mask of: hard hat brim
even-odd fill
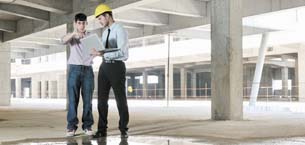
[[[111,11],[106,11],[96,16],[97,19],[100,15],[102,15],[106,13],[113,12]]]

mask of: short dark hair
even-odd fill
[[[75,15],[75,20],[74,18],[75,22],[80,21],[87,21],[87,16],[86,15],[82,13],[79,13]]]

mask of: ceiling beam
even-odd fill
[[[63,45],[60,41],[59,39],[46,38],[40,37],[30,37],[28,38],[24,38],[17,41],[12,41],[14,42],[29,43],[37,44],[42,45],[48,45],[59,46]]]
[[[198,18],[181,16],[173,15],[169,15],[169,23],[168,25],[160,26],[154,26],[154,27],[149,30],[151,30],[150,32],[148,31],[141,36],[142,37],[148,36],[151,35],[164,34],[173,32],[179,30],[194,27],[205,25],[210,23],[210,18],[208,17]],[[134,36],[130,36],[129,38],[133,39],[134,38],[138,38]]]
[[[305,1],[303,0],[297,0],[293,1],[289,0],[276,0],[280,2],[277,2],[275,5],[274,0],[260,0],[256,1],[250,0],[245,0],[243,7],[243,17],[261,14],[271,12],[292,8],[303,6],[305,6]],[[154,35],[168,33],[179,30],[189,28],[210,24],[210,12],[209,14],[208,12],[206,17],[198,18],[180,16],[174,15],[170,15],[169,18],[169,25],[154,27],[152,33],[143,35],[141,37],[149,35]],[[208,2],[207,9],[208,10],[210,9],[210,5]],[[137,38],[132,36],[131,36],[130,38]]]
[[[154,12],[150,12],[138,10],[127,10],[127,11],[115,14],[114,17],[116,21],[122,22],[126,22],[131,23],[148,25],[157,26],[167,25],[168,23],[169,16],[167,14],[163,14]]]
[[[0,23],[0,30],[6,32],[11,32],[9,33],[16,32],[16,27],[17,23],[14,21],[5,20],[1,20]]]
[[[11,43],[11,48],[16,48],[21,49],[25,48],[23,49],[47,49],[50,47],[47,45],[43,45],[31,43],[28,43],[15,41],[14,43]]]
[[[105,3],[109,5],[113,10],[114,13],[117,13],[132,9],[140,6],[146,5],[157,2],[162,1],[160,0],[112,0],[110,1],[106,1]]]
[[[50,13],[50,21],[46,23],[40,23],[37,21],[29,21],[28,19],[24,20],[19,20],[17,24],[18,28],[22,28],[25,24],[27,29],[18,29],[18,32],[14,33],[4,33],[3,41],[7,41],[11,40],[27,35],[40,31],[55,27],[71,22],[74,18],[75,13],[71,12],[73,13],[63,15],[54,13]],[[112,8],[115,13],[118,12],[125,10],[132,9],[134,5],[135,6],[138,6],[147,4],[155,2],[160,0],[113,0],[110,2],[106,2],[106,4],[109,4]],[[85,12],[89,17],[93,17],[95,7],[91,6],[92,7],[87,7],[86,9],[82,10],[84,14]],[[23,1],[34,2],[34,0],[18,0],[19,3],[19,1]],[[55,0],[55,1],[60,3],[66,0],[60,0],[62,1]]]
[[[244,10],[243,11],[243,17],[248,16],[255,15],[287,9],[292,8],[303,6],[305,5],[305,0],[259,0],[255,1],[251,0],[244,0],[243,5]],[[168,21],[168,25],[155,26],[151,29],[151,33],[143,33],[141,36],[137,35],[137,37],[149,36],[150,35],[163,34],[183,29],[205,25],[210,23],[210,13],[209,15],[210,4],[208,3],[206,8],[202,9],[207,9],[207,15],[200,18],[179,16],[175,15],[170,15]],[[37,24],[35,22],[27,27],[28,29],[26,32],[22,31],[14,33],[15,34],[4,33],[4,41],[7,41],[39,31],[61,25],[72,21],[75,13],[73,13],[66,15],[62,15],[50,13],[50,23],[40,25],[41,28],[37,29]],[[150,4],[161,0],[112,0],[105,3],[109,4],[113,9],[114,13],[125,11],[136,8],[141,6]],[[83,12],[90,16],[93,15],[95,7],[89,7],[85,9],[84,8]],[[27,0],[25,1],[30,1],[34,2],[34,0]],[[24,2],[25,0],[19,0]],[[131,36],[130,38],[136,38]],[[59,2],[58,0],[54,1]]]
[[[143,29],[143,26],[145,25],[137,24],[127,23],[121,22],[121,24],[122,24],[124,28],[129,29]]]
[[[136,7],[143,5],[145,5],[159,1],[161,0],[106,0],[105,4],[109,5],[112,9],[113,13],[116,14],[125,11],[133,9]],[[70,21],[74,19],[74,13],[70,13],[72,14],[65,15],[51,14],[50,27],[54,27],[62,24],[72,22]],[[83,4],[87,5],[85,9],[81,9],[83,10],[81,11],[89,16],[88,19],[95,19],[94,14],[95,9],[98,3],[96,2],[91,2],[89,3],[85,3]]]
[[[204,39],[208,39],[212,38],[210,36],[210,31],[195,30],[193,29],[186,29],[178,31],[172,34],[175,36],[189,38],[195,38]]]
[[[11,59],[21,59],[25,58],[25,54],[27,53],[21,52],[13,52],[9,53],[11,54]]]
[[[34,52],[34,49],[28,48],[29,49],[25,48],[13,48],[12,47],[11,52],[22,53],[30,53]]]
[[[45,30],[50,27],[49,22],[43,21],[37,21],[29,19],[22,19],[17,21],[16,29],[15,33],[8,33],[4,32],[4,38],[3,36],[4,41],[7,41],[22,37],[23,36],[31,34],[42,31],[43,30]]]
[[[209,29],[205,29],[195,28],[193,29],[185,29],[174,32],[174,35],[190,38],[208,39],[211,39],[210,34],[210,27]],[[260,34],[268,32],[277,31],[275,30],[267,29],[252,27],[247,26],[243,26],[243,36],[253,35],[258,34]],[[210,26],[209,24],[205,26]]]
[[[243,35],[249,35],[262,34],[267,32],[278,31],[273,29],[262,28],[247,26],[243,26]]]
[[[31,8],[23,6],[18,5],[6,4],[0,4],[0,12],[2,12],[17,16],[26,18],[36,20],[44,21],[48,21],[49,19],[49,12],[40,10],[39,9]]]
[[[62,14],[66,14],[70,12],[72,12],[72,4],[73,0],[16,0],[12,2],[15,4],[21,5],[38,9],[55,13]]]
[[[286,61],[288,62],[278,61],[266,60],[264,64],[269,64],[277,66],[284,67],[294,68],[295,66],[295,62],[290,62]],[[244,62],[244,64],[255,64],[258,62],[256,61],[248,61]]]
[[[207,11],[206,6],[207,8],[207,2],[203,1],[193,0],[178,0],[180,1],[174,0],[165,0],[167,1],[162,1],[154,3],[147,5],[142,6],[135,8],[137,9],[154,12],[158,12],[163,13],[176,15],[194,17],[202,17],[207,15]]]
[[[101,29],[102,27],[96,20],[92,19],[90,19],[89,21],[88,19],[88,24],[86,28],[86,29],[90,31],[91,30]],[[129,29],[143,29],[144,24],[143,26],[143,24],[138,24],[123,22],[118,22],[123,25],[124,28]]]

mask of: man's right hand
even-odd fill
[[[104,52],[98,51],[94,48],[92,49],[90,54],[95,57],[98,56],[103,56]]]
[[[73,38],[80,39],[84,37],[84,34],[82,33],[77,32],[73,32],[73,34],[72,32]]]

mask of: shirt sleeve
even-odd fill
[[[117,46],[119,50],[117,51],[112,52],[108,52],[104,54],[104,58],[107,60],[113,60],[117,59],[124,58],[124,60],[127,60],[128,56],[128,38],[127,31],[122,28],[124,27],[119,27],[119,29],[117,31]]]

